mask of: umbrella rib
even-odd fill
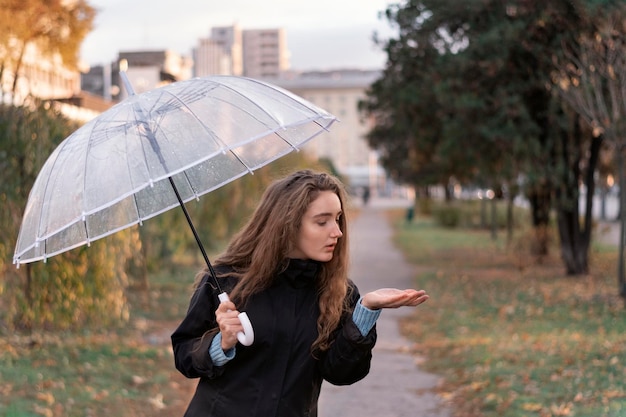
[[[236,152],[215,134],[215,132],[211,129],[200,119],[197,116],[193,110],[177,96],[168,91],[166,93],[172,97],[179,102],[182,106],[186,108],[189,112],[198,122],[202,126],[211,134],[211,137],[221,143],[223,148],[227,150],[244,166],[249,173],[253,175],[253,171],[239,156]]]
[[[156,139],[155,132],[147,126],[146,131],[146,138],[156,152],[158,147],[158,155],[167,177],[168,177],[178,197],[178,191],[173,183],[172,173],[170,173],[166,163],[160,152],[160,147]],[[187,183],[192,191],[196,199],[199,199],[197,191],[194,187],[189,177],[185,171],[182,171]],[[133,193],[133,199],[135,206],[137,208],[138,218],[141,225],[141,215],[136,197],[136,193]],[[166,92],[184,106],[188,108],[178,97],[168,92]],[[144,153],[143,161],[147,161],[145,149],[143,141],[142,142],[142,150]],[[133,112],[136,121],[138,124],[137,112]],[[197,118],[193,112],[189,109],[190,113],[194,115]],[[247,166],[245,167],[251,172],[252,172]],[[168,136],[164,136],[166,140]],[[180,197],[178,201],[182,201]],[[244,166],[246,165],[242,162]],[[148,168],[146,163],[146,168]],[[207,130],[211,130],[207,128]],[[150,181],[152,181],[151,177]]]
[[[221,83],[220,85],[236,94],[252,104],[259,109],[269,117],[279,126],[284,128],[283,124],[269,113],[262,107],[245,95],[238,90],[230,86]],[[276,129],[272,132],[285,142],[295,150],[297,151],[299,149],[296,147],[278,133],[278,129]],[[249,78],[248,80],[257,84],[265,86],[267,85],[256,80]],[[284,94],[274,88],[271,88],[275,91],[282,94],[284,97]],[[247,112],[248,114],[252,116],[251,112]],[[239,159],[237,155],[235,156]]]
[[[193,194],[196,201],[199,201],[199,196],[198,192],[191,181],[187,173],[187,171],[183,171],[182,173],[184,176],[187,183]]]
[[[128,156],[130,155],[129,146],[129,141],[125,140],[125,145],[126,165],[129,178],[131,182],[131,189],[135,188],[133,183],[132,185],[132,169],[131,169]],[[137,217],[140,227],[142,224],[142,219],[138,201],[137,200],[136,192],[132,192],[133,201],[135,209],[136,209]],[[145,160],[145,151],[144,153],[144,162]],[[142,148],[143,151],[143,145]],[[135,119],[136,121],[136,116]]]
[[[163,92],[167,94],[177,101],[183,107],[188,110],[190,115],[194,117],[197,122],[209,133],[212,138],[222,144],[223,148],[230,150],[229,146],[213,131],[210,127],[205,124],[187,104],[176,95],[168,91]]]
[[[226,84],[220,83],[220,85],[236,94],[244,99],[249,102],[271,118],[274,122],[280,126],[283,124],[264,109],[264,108],[252,100],[247,96],[243,94],[238,90]],[[247,79],[250,81],[255,83],[260,84],[257,80],[251,79]],[[279,90],[273,89],[275,91],[280,92]],[[247,113],[250,114],[250,112]],[[264,85],[266,84],[261,84]]]
[[[59,148],[53,163],[50,170],[51,173],[57,163],[62,150],[66,147],[69,141],[65,140],[59,146]],[[37,245],[37,239],[40,234],[43,218],[43,217],[40,213],[40,217],[38,223],[35,242]],[[44,188],[45,192],[44,193],[44,197],[48,192],[48,186],[50,183],[52,175],[50,175],[46,180],[45,186]],[[44,249],[44,256],[47,249],[46,241],[47,243],[47,238],[43,239]],[[41,208],[43,214],[43,202]],[[45,201],[45,196],[44,199]]]
[[[153,181],[152,174],[149,168],[148,163],[147,154],[144,145],[145,141],[140,141],[142,151],[144,155],[142,159],[147,172],[150,184],[152,187]],[[147,126],[146,130],[147,134],[142,134],[138,128],[137,131],[139,137],[145,137],[151,144],[153,148],[156,143],[156,139],[154,136],[154,132]],[[135,106],[133,106],[133,114],[135,121],[134,127],[137,128],[141,122],[135,110]],[[159,155],[165,172],[167,173],[167,167],[164,161],[162,161],[162,156]],[[140,109],[141,113],[144,111]],[[149,136],[151,133],[152,137]]]
[[[87,211],[85,205],[87,193],[87,168],[89,151],[91,148],[93,143],[90,139],[87,144],[87,148],[85,153],[85,157],[83,163],[84,168],[83,171],[85,174],[83,177],[83,195],[82,220],[85,232],[86,241],[90,246],[90,240],[88,228],[86,218],[86,213]],[[91,131],[89,137],[91,138],[96,126],[101,120],[95,120],[91,127]]]
[[[193,110],[189,108],[187,104],[176,95],[168,91],[164,91],[163,93],[168,95],[179,103],[183,107],[188,110],[189,114],[194,117],[199,124],[208,132],[212,138],[222,144],[222,147],[230,150],[228,146],[221,140],[215,132],[211,129],[199,118],[197,116]],[[194,193],[197,200],[198,196],[196,191],[192,185],[191,187],[191,182],[186,174],[187,181]],[[164,139],[168,139],[166,134]],[[152,108],[157,105],[155,103]]]
[[[261,106],[247,96],[243,94],[238,90],[226,84],[220,83],[220,85],[236,94],[249,102],[259,109],[274,121],[278,125],[284,128],[283,124],[269,113]],[[272,90],[275,91],[285,97],[292,98],[292,100],[302,106],[307,108],[307,110],[312,111],[317,114],[320,113],[308,107],[302,102],[298,101],[286,94],[272,86]],[[275,129],[272,133],[276,134],[280,138],[295,150],[298,152],[299,148],[295,146],[278,133],[278,129]],[[246,78],[251,82],[258,84],[258,85],[267,86],[266,84],[254,79]],[[316,119],[312,120],[321,127],[326,130]],[[247,112],[248,114],[252,116],[251,112]]]

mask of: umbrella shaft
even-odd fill
[[[181,207],[194,236],[202,254],[208,268],[215,284],[219,292],[223,292],[218,282],[215,272],[202,243],[195,227],[187,210],[185,205],[175,184],[172,177],[168,177],[169,181]]]

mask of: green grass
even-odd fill
[[[495,243],[486,232],[437,228],[430,219],[418,218],[413,225],[405,225],[399,213],[395,213],[395,241],[409,260],[418,266],[417,286],[427,290],[431,297],[426,305],[402,323],[403,329],[416,343],[416,353],[426,357],[425,368],[442,376],[445,382],[439,387],[440,394],[455,407],[456,416],[512,417],[533,416],[617,417],[626,415],[626,321],[622,300],[617,296],[616,271],[616,250],[597,244],[593,245],[591,274],[581,277],[566,277],[556,249],[538,265],[525,252],[528,237],[522,233],[506,246],[504,233]]]
[[[144,290],[138,289],[129,293],[129,299],[132,306],[135,317],[140,317],[149,320],[180,320],[184,317],[192,290],[194,278],[200,267],[196,268],[180,268],[173,271],[163,271],[149,275],[149,290]]]
[[[132,311],[130,322],[122,328],[105,328],[76,333],[37,333],[30,335],[9,335],[0,339],[0,417],[31,417],[35,416],[56,417],[163,416],[182,415],[196,382],[182,377],[174,368],[169,336],[186,312],[196,269],[180,270],[174,275],[166,272],[150,276],[149,290],[130,290],[128,294]]]

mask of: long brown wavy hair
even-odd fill
[[[288,255],[296,245],[302,219],[310,204],[324,191],[331,191],[338,196],[343,212],[339,220],[339,226],[343,235],[338,241],[331,260],[322,264],[317,284],[320,313],[317,322],[318,336],[312,345],[312,351],[328,349],[331,343],[331,334],[339,323],[342,315],[348,308],[347,302],[349,253],[347,220],[345,210],[346,194],[344,186],[337,178],[326,173],[302,170],[274,182],[266,189],[257,207],[248,222],[231,240],[224,253],[215,260],[215,265],[228,265],[234,269],[238,282],[229,296],[238,305],[243,307],[250,296],[269,287],[277,274],[287,266]]]

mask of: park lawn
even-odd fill
[[[149,417],[182,416],[198,381],[186,379],[175,370],[169,336],[185,313],[191,293],[195,270],[189,269],[175,273],[167,272],[150,277],[150,287],[147,292],[130,289],[128,296],[132,310],[130,322],[119,328],[103,328],[80,332],[52,333],[35,333],[31,335],[3,335],[0,339],[0,417]]]
[[[402,322],[402,329],[414,342],[414,352],[424,359],[420,366],[443,377],[437,392],[455,408],[455,417],[515,417],[528,416],[617,417],[626,415],[626,311],[617,289],[617,249],[594,243],[591,253],[591,274],[581,277],[566,277],[555,246],[552,254],[537,265],[526,254],[529,237],[518,231],[507,250],[505,233],[501,233],[496,241],[491,240],[490,232],[439,228],[428,218],[418,218],[408,225],[399,211],[391,214],[395,232],[394,239],[409,261],[417,266],[416,286],[426,290],[432,298]]]

